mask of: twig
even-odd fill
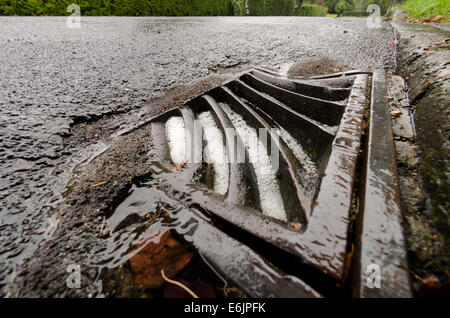
[[[423,283],[424,281],[423,279],[411,270],[408,268],[404,266],[401,267],[405,269],[418,280]]]
[[[164,271],[162,268],[161,272],[161,276],[162,274],[163,279],[169,283],[176,285],[180,287],[190,294],[193,298],[199,298],[197,295],[186,286],[183,284],[177,281],[172,280],[166,277],[164,273]]]
[[[391,13],[392,8],[395,7],[396,3],[396,0],[392,0],[394,1],[391,1],[391,3],[385,15],[386,18],[389,17],[389,16]]]
[[[95,188],[99,186],[103,185],[107,183],[107,181],[103,181],[103,182],[98,183],[91,186],[91,188]]]

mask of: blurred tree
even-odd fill
[[[297,16],[299,16],[300,11],[303,4],[304,0],[296,0],[297,7],[296,7],[294,15]]]
[[[292,15],[295,6],[296,0],[267,0],[266,10],[265,15],[281,15],[279,16],[286,15]]]
[[[344,11],[352,9],[354,5],[354,0],[338,0],[336,4],[334,9],[336,13],[337,13],[339,17],[342,13]]]

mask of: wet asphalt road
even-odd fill
[[[59,201],[75,157],[84,150],[65,149],[62,142],[73,123],[111,113],[127,111],[141,107],[149,100],[164,93],[171,87],[188,83],[211,74],[213,69],[247,65],[272,66],[277,67],[311,58],[328,58],[353,68],[365,69],[388,68],[394,66],[394,51],[389,42],[395,38],[389,23],[381,29],[367,29],[365,19],[303,18],[284,17],[252,18],[82,18],[82,29],[68,29],[65,18],[55,17],[0,17],[0,296],[14,277],[21,265],[52,232],[57,222],[52,215]]]

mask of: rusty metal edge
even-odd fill
[[[363,116],[366,97],[365,92],[368,82],[368,75],[361,74],[356,77],[337,133],[332,145],[332,149],[316,200],[309,218],[309,225],[305,233],[304,240],[310,242],[310,248],[314,248],[315,244],[317,249],[322,251],[322,258],[327,259],[330,267],[328,269],[329,273],[339,279],[343,277],[348,239],[349,214],[351,209],[353,188],[357,162],[359,156],[360,144],[363,128]],[[317,248],[320,244],[321,249]]]
[[[356,230],[356,251],[353,275],[354,285],[353,296],[365,298],[377,298],[381,297],[404,298],[412,297],[411,282],[408,274],[406,244],[403,231],[396,163],[389,109],[387,98],[386,75],[384,70],[377,70],[374,74],[372,80],[372,88],[369,137],[365,169],[365,181],[362,206]],[[369,280],[376,283],[377,265],[380,270],[380,289],[375,284],[368,284]]]

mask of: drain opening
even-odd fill
[[[168,119],[165,125],[167,141],[169,145],[171,158],[174,164],[177,165],[181,164],[186,158],[186,130],[183,118],[181,117],[175,116]]]
[[[368,75],[355,73],[347,78],[324,78],[308,81],[276,80],[276,76],[252,70],[239,78],[189,101],[178,112],[172,110],[171,116],[162,115],[154,120],[152,128],[160,129],[157,123],[165,122],[165,134],[151,134],[160,137],[162,145],[166,137],[169,150],[161,146],[161,162],[167,161],[167,150],[172,162],[177,165],[192,157],[192,152],[199,152],[204,156],[198,161],[188,161],[177,170],[169,171],[162,166],[154,185],[167,195],[166,200],[182,207],[179,211],[200,211],[208,217],[195,219],[195,225],[186,235],[196,237],[194,246],[205,248],[195,231],[206,228],[207,238],[217,235],[236,247],[236,258],[245,255],[254,260],[266,278],[271,277],[262,291],[268,295],[284,293],[268,282],[273,281],[286,281],[303,295],[320,296],[311,287],[330,296],[340,295],[336,286],[344,273],[348,235],[348,221],[362,125],[360,120],[364,87]],[[228,277],[244,288],[246,279],[258,269],[249,263],[241,269],[251,274],[237,277],[233,272],[227,271],[229,260],[205,249],[207,258]],[[203,129],[203,142],[195,141],[195,119],[199,120]],[[269,138],[267,144],[260,141],[262,127]],[[258,290],[246,285],[249,295],[258,295]],[[235,157],[245,158],[244,162],[228,162]],[[275,165],[272,156],[275,152],[279,159]],[[153,153],[152,164],[158,161],[157,154]],[[317,95],[321,90],[324,95],[323,100]],[[243,149],[235,147],[241,141]],[[234,129],[237,134],[231,134],[229,129]],[[133,223],[135,216],[129,216]]]
[[[257,184],[259,191],[261,208],[263,213],[267,215],[280,220],[287,221],[287,218],[276,175],[276,173],[267,154],[267,150],[265,146],[258,137],[255,129],[249,126],[239,114],[233,112],[229,106],[225,104],[221,104],[222,108],[231,120],[249,153],[249,160],[253,167],[256,174]]]
[[[212,168],[214,172],[213,181],[213,185],[214,191],[222,195],[226,194],[228,190],[229,178],[229,168],[225,145],[221,132],[215,123],[212,114],[209,112],[203,112],[196,117],[201,121],[205,143],[205,146],[203,152],[205,157],[204,159],[207,163],[212,164]]]

